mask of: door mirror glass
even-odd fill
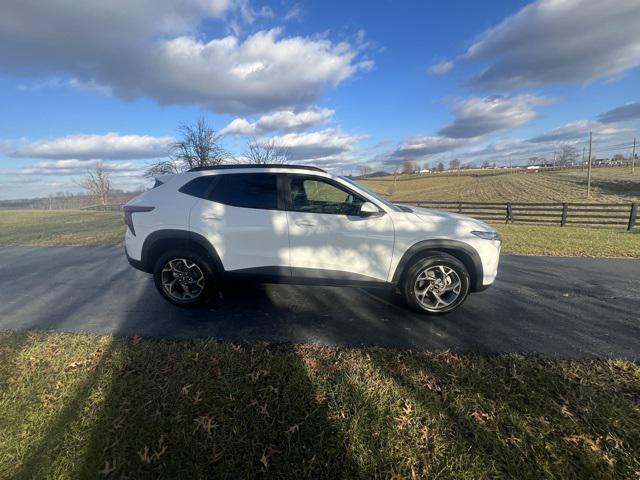
[[[377,216],[381,216],[383,213],[378,207],[371,202],[366,201],[362,204],[360,208],[360,216],[365,217]]]

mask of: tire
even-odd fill
[[[209,263],[198,253],[187,250],[172,250],[161,255],[156,262],[153,271],[154,283],[160,294],[169,302],[180,307],[192,307],[204,304],[209,300],[216,289],[216,275]],[[166,288],[171,281],[175,281],[170,288]]]
[[[446,314],[460,307],[468,296],[470,288],[470,276],[464,264],[454,257],[448,254],[440,252],[432,252],[417,259],[407,270],[400,284],[400,289],[406,303],[412,309],[422,313],[435,315]]]

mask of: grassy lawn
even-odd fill
[[[44,246],[67,245],[116,245],[122,242],[125,229],[121,212],[95,212],[76,210],[0,210],[0,245],[27,245]]]
[[[530,255],[585,256],[594,257],[629,257],[640,258],[640,228],[636,227],[631,233],[622,228],[566,227],[532,225],[502,224],[494,224],[503,237],[503,253]]]
[[[491,202],[586,202],[587,173],[580,170],[563,171],[527,174],[499,174],[462,172],[460,175],[452,174],[400,175],[395,183],[393,177],[359,180],[369,188],[394,200],[464,201]],[[597,168],[592,171],[592,195],[589,201],[613,203],[638,201],[640,197],[640,168],[633,176],[628,169],[618,168]]]
[[[420,353],[369,348],[334,348],[309,345],[263,345],[245,346],[209,341],[171,342],[37,332],[0,333],[0,478],[254,478],[262,473],[285,478],[581,478],[638,478],[640,471],[640,365],[623,360],[551,361],[517,355],[488,356],[446,353]]]

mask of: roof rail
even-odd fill
[[[312,170],[326,173],[326,171],[320,168],[313,166],[283,164],[282,164],[227,164],[223,165],[219,165],[195,167],[188,170],[190,172],[213,170],[241,169],[254,168],[285,168],[289,169]]]

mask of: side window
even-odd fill
[[[202,176],[192,180],[180,188],[179,192],[196,197],[206,199],[207,197],[207,193],[212,183],[216,180],[217,176]]]
[[[274,174],[225,174],[220,176],[219,180],[208,197],[209,200],[232,206],[247,208],[277,210],[277,176]]]
[[[364,200],[364,199],[328,182],[321,179],[298,176],[291,176],[290,183],[291,209],[295,211],[317,213],[334,214],[357,215]]]

